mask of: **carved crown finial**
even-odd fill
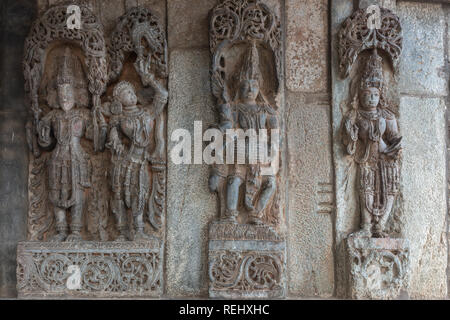
[[[259,55],[258,50],[256,46],[256,44],[253,40],[251,48],[249,48],[243,64],[242,67],[240,74],[240,79],[239,77],[240,82],[247,80],[259,80],[260,76],[259,61]]]
[[[361,89],[371,88],[369,87],[381,89],[383,85],[383,70],[382,66],[383,64],[382,57],[378,55],[376,47],[370,56],[367,61],[361,78]]]
[[[57,86],[58,85],[69,84],[73,85],[75,84],[74,77],[74,71],[76,66],[76,62],[73,56],[69,47],[65,47],[64,55],[59,57],[58,64]]]

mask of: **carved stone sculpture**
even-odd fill
[[[245,147],[245,163],[222,164],[216,163],[212,168],[209,183],[210,190],[218,194],[220,211],[219,218],[210,225],[209,236],[209,269],[210,289],[210,297],[284,297],[285,249],[285,242],[278,232],[282,221],[278,194],[281,175],[277,172],[262,174],[263,170],[272,165],[260,162],[253,163],[249,162],[249,153],[255,151],[247,140]],[[223,1],[213,11],[211,16],[210,45],[213,57],[212,74],[212,90],[218,101],[217,111],[219,115],[218,129],[224,134],[230,129],[254,130],[257,136],[262,129],[268,129],[268,134],[273,140],[278,138],[270,129],[279,130],[279,117],[276,104],[276,97],[282,75],[280,38],[281,30],[277,16],[260,1]],[[241,48],[239,61],[234,61],[230,52]],[[260,62],[262,56],[266,58],[265,63]],[[265,97],[269,94],[272,99]]]
[[[117,240],[122,241],[127,239],[126,208],[131,209],[134,225],[133,240],[144,240],[150,238],[144,232],[144,210],[148,213],[149,218],[152,214],[152,205],[149,200],[151,186],[148,171],[148,163],[159,165],[163,163],[161,150],[157,146],[155,151],[151,151],[151,143],[154,118],[162,112],[167,100],[167,92],[154,78],[151,74],[146,73],[144,63],[141,59],[139,70],[142,77],[156,89],[153,114],[141,106],[137,106],[137,99],[133,85],[123,80],[114,87],[113,102],[111,106],[112,116],[110,120],[110,127],[108,147],[112,149],[113,155],[113,163],[112,186],[113,190],[112,209],[116,217],[118,230],[120,234]],[[128,146],[124,146],[122,142],[122,135],[128,140]],[[155,217],[151,217],[150,222],[155,221]]]
[[[343,75],[348,76],[354,63],[360,54],[361,65],[359,77],[359,87],[355,91],[350,111],[344,116],[343,131],[343,140],[346,152],[359,167],[358,182],[361,229],[351,234],[346,241],[348,253],[349,295],[357,299],[392,299],[397,297],[405,282],[408,264],[409,248],[407,239],[390,239],[388,223],[399,191],[400,171],[399,163],[401,155],[401,137],[393,104],[388,100],[383,59],[378,50],[384,51],[391,59],[394,70],[398,65],[402,47],[401,27],[398,17],[388,10],[381,7],[381,27],[372,29],[367,27],[367,16],[362,8],[356,12],[344,22],[338,35],[339,39],[340,67]],[[367,56],[364,60],[363,53]]]
[[[70,49],[66,48],[65,54],[58,60],[57,89],[57,101],[58,109],[52,110],[37,122],[38,144],[42,147],[47,148],[54,144],[54,148],[49,159],[48,177],[49,193],[49,198],[54,208],[57,234],[50,239],[54,241],[78,241],[82,240],[81,234],[83,209],[85,201],[84,189],[91,186],[90,182],[91,166],[89,156],[83,149],[80,143],[82,135],[89,135],[89,128],[92,135],[92,117],[87,109],[75,108],[76,103],[74,91],[75,82],[74,69],[80,69],[77,59],[71,55]],[[66,210],[70,210],[71,216],[70,221],[70,234],[68,235],[68,225],[66,215]],[[102,137],[106,134],[106,125],[101,130]]]
[[[28,219],[29,240],[18,245],[17,289],[20,297],[106,297],[161,296],[163,285],[162,279],[165,199],[165,149],[164,110],[167,100],[167,92],[156,76],[164,79],[167,75],[167,49],[165,37],[156,17],[144,7],[131,8],[118,22],[107,50],[102,27],[97,18],[86,6],[80,4],[82,29],[69,29],[67,25],[67,4],[50,7],[35,23],[26,42],[24,66],[26,88],[30,98],[33,120],[27,124],[28,142],[33,155],[30,162],[30,207]],[[113,98],[101,97],[109,88]],[[129,212],[133,228],[128,228]],[[136,55],[136,61],[131,61],[132,53]]]
[[[361,230],[354,236],[369,237],[386,237],[386,225],[394,204],[398,191],[400,174],[398,162],[401,150],[401,139],[395,114],[389,110],[383,99],[383,80],[382,59],[375,48],[367,62],[361,78],[361,85],[359,91],[359,101],[353,101],[359,105],[346,116],[345,125],[345,142],[347,151],[359,165],[360,189]]]

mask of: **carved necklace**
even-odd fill
[[[380,125],[380,114],[378,110],[368,111],[360,110],[359,112],[363,119],[367,120],[369,126],[368,131],[369,129],[369,139],[375,142],[379,141],[381,136]]]
[[[144,118],[142,115],[144,114],[144,110],[140,109],[130,111],[125,110],[126,116],[129,120],[133,122],[133,129],[132,140],[134,145],[141,148],[148,146],[150,139],[150,133],[147,127],[144,122]]]

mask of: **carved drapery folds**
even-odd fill
[[[398,68],[402,47],[402,31],[398,17],[387,9],[381,8],[381,28],[368,28],[368,15],[365,9],[358,10],[343,23],[338,34],[339,44],[340,71],[344,77],[349,76],[353,65],[359,56],[360,72],[356,72],[354,81],[359,83],[352,99],[350,108],[343,121],[343,141],[346,153],[359,168],[358,177],[359,206],[361,226],[360,230],[351,234],[347,239],[348,289],[349,297],[360,299],[392,299],[397,297],[401,288],[406,284],[409,250],[408,240],[390,238],[390,219],[399,190],[401,151],[401,137],[397,121],[396,108],[387,96],[387,85],[389,73],[389,64],[384,64],[383,57],[390,57],[394,74]],[[391,92],[391,96],[398,97],[398,92]],[[378,274],[374,279],[373,272]]]
[[[262,174],[267,167],[273,165],[260,162],[252,163],[247,160],[251,152],[255,150],[247,140],[245,152],[246,163],[215,163],[212,168],[209,183],[210,190],[217,193],[220,211],[217,220],[211,223],[209,231],[209,293],[211,297],[283,297],[285,293],[285,239],[280,234],[284,220],[280,206],[280,174],[277,170]],[[257,135],[265,129],[272,140],[278,140],[279,136],[275,134],[280,128],[278,96],[283,77],[281,36],[281,27],[277,15],[261,1],[249,1],[225,0],[213,9],[210,15],[210,47],[212,58],[212,70],[211,75],[212,91],[217,100],[216,110],[218,114],[219,121],[216,127],[223,135],[230,129],[241,130],[252,130]],[[226,145],[225,152],[229,152],[230,145]]]
[[[159,296],[162,292],[162,253],[164,233],[166,170],[164,112],[167,96],[164,80],[167,76],[167,48],[165,36],[157,18],[147,9],[139,7],[130,9],[118,22],[108,47],[102,26],[95,15],[85,6],[79,5],[81,13],[81,29],[69,29],[67,23],[67,5],[59,5],[50,8],[35,22],[25,44],[24,72],[26,90],[29,96],[32,118],[27,125],[27,138],[31,150],[29,184],[28,242],[20,243],[18,251],[18,295],[97,296]],[[81,272],[81,287],[73,291],[66,283],[73,269],[78,267]],[[135,53],[136,61],[131,61],[131,53]],[[113,96],[103,96],[108,90]]]

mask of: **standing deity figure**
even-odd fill
[[[113,91],[113,101],[110,108],[113,115],[110,120],[110,126],[107,147],[113,151],[113,166],[112,183],[113,197],[111,206],[116,219],[119,235],[116,241],[133,240],[147,240],[151,238],[144,232],[144,209],[150,210],[149,199],[149,193],[151,188],[148,164],[159,164],[163,163],[162,136],[152,134],[156,118],[164,109],[167,102],[168,94],[155,78],[153,74],[149,73],[149,63],[145,63],[141,58],[136,63],[137,69],[144,83],[152,86],[155,91],[153,102],[153,111],[137,104],[137,97],[133,85],[126,81],[118,82]],[[134,229],[130,237],[127,237],[128,227],[126,212],[131,208]],[[153,136],[156,141],[152,144]],[[152,149],[153,144],[155,148],[151,154]]]
[[[401,137],[399,133],[396,116],[386,108],[383,92],[383,80],[382,59],[374,49],[365,66],[359,90],[359,108],[356,107],[356,101],[354,108],[347,116],[345,120],[344,141],[348,152],[359,165],[359,188],[361,219],[361,230],[354,235],[364,237],[387,237],[386,224],[388,220],[398,193],[399,177],[399,165],[398,161],[401,154]]]
[[[244,207],[248,215],[248,220],[250,224],[260,225],[264,224],[262,219],[265,211],[276,190],[276,175],[261,175],[261,170],[263,166],[271,167],[261,162],[240,164],[236,161],[233,165],[215,165],[212,170],[209,181],[209,187],[212,192],[217,192],[221,203],[220,221],[226,222],[237,223],[237,218],[239,214],[239,203],[241,186],[244,182]],[[225,84],[223,95],[224,103],[219,106],[219,128],[223,133],[228,129],[241,129],[245,131],[252,128],[258,137],[260,129],[279,129],[277,113],[269,104],[261,92],[260,87],[259,53],[254,41],[247,53],[239,75],[239,82],[235,99],[230,103]],[[246,139],[245,143],[246,161],[247,163],[249,152],[257,152],[249,143],[250,139]],[[270,136],[270,130],[268,130],[268,136]],[[226,152],[230,151],[227,146]]]
[[[85,195],[85,189],[90,187],[91,166],[89,155],[83,150],[80,139],[84,136],[89,139],[93,140],[93,118],[89,109],[76,107],[75,94],[76,80],[74,76],[74,71],[81,67],[77,58],[71,54],[70,48],[66,48],[64,56],[59,57],[57,65],[57,98],[58,108],[51,111],[37,122],[38,144],[45,149],[54,147],[49,160],[49,198],[54,207],[54,212],[56,220],[56,235],[49,240],[54,241],[78,241],[82,240],[81,232],[82,228],[82,218]],[[105,121],[101,119],[102,126],[100,135],[105,137],[107,128]],[[66,214],[66,210],[70,210],[70,235]]]

